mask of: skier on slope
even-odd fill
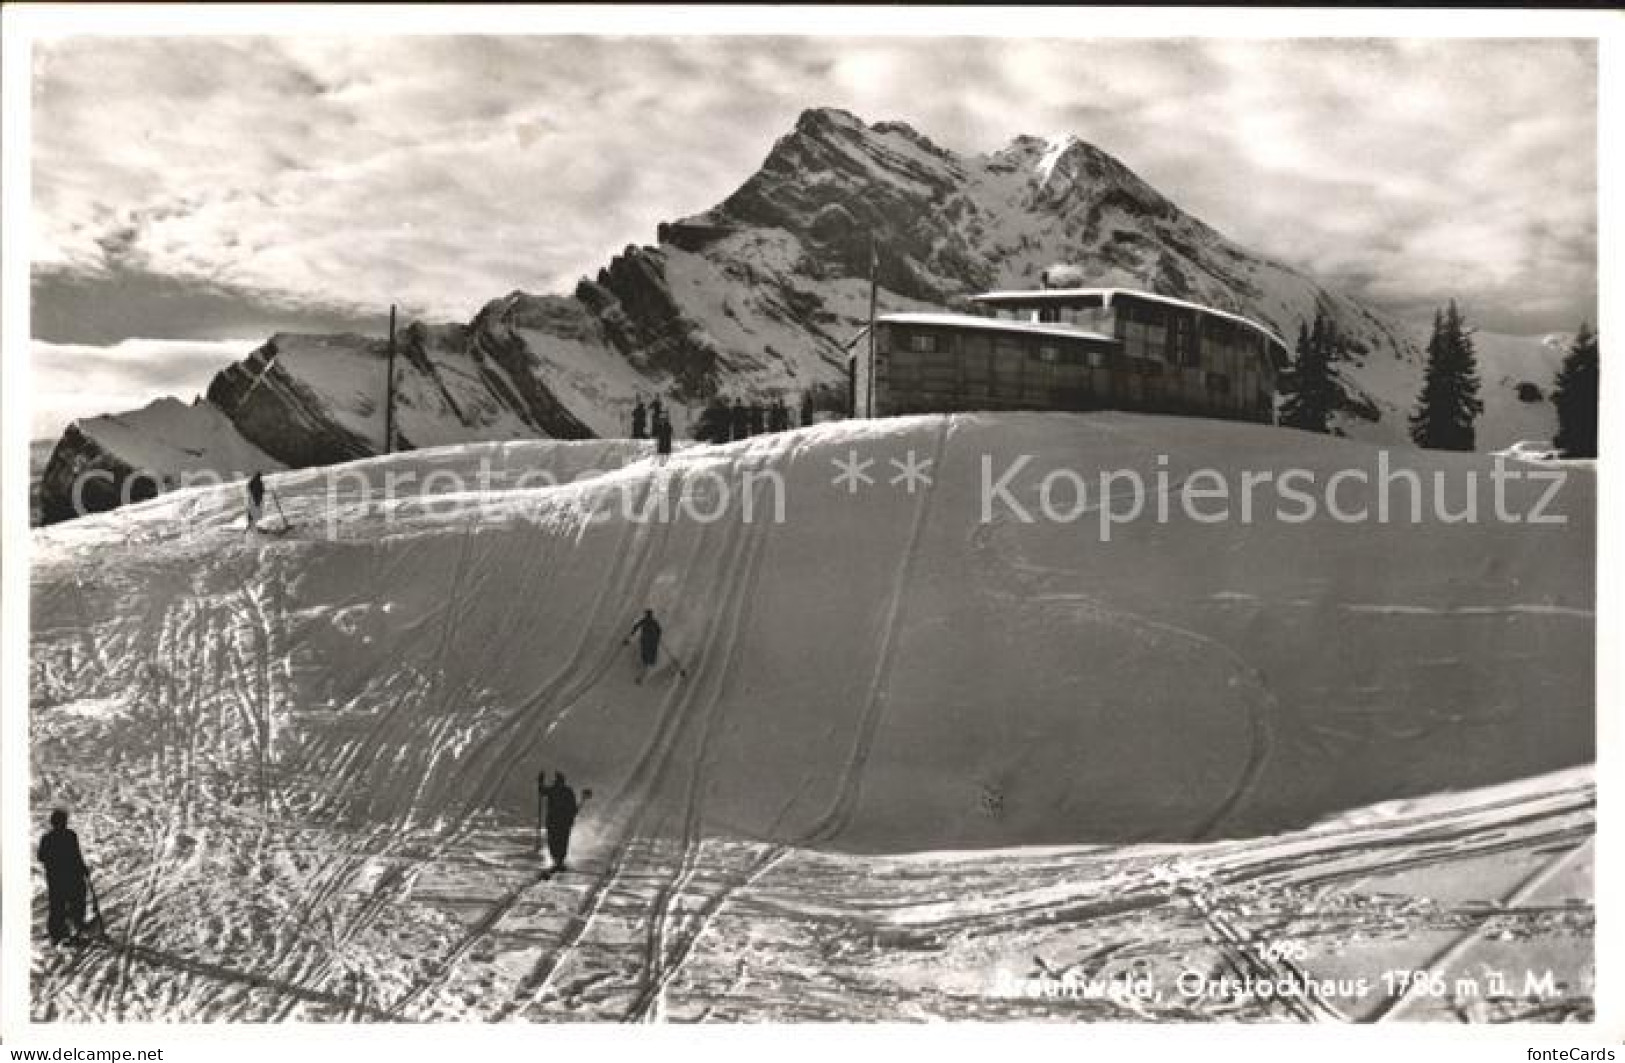
[[[629,643],[634,634],[639,637],[639,649],[640,669],[635,679],[635,683],[640,684],[658,660],[662,633],[661,626],[654,616],[651,609],[645,609],[644,613],[634,624],[630,632],[623,641],[623,646]],[[680,674],[686,675],[686,669],[680,668]]]
[[[548,851],[553,861],[552,872],[565,871],[571,833],[581,805],[592,795],[590,790],[584,791],[579,804],[573,790],[568,786],[562,773],[555,771],[553,784],[547,785],[545,769],[537,776],[539,804],[542,808]]]
[[[68,812],[57,808],[50,815],[51,830],[42,836],[36,856],[45,869],[48,899],[47,931],[53,944],[59,943],[69,936],[71,922],[73,933],[81,933],[86,927],[85,913],[88,873],[76,833],[67,828]]]
[[[261,473],[256,471],[249,480],[246,488],[248,497],[247,516],[247,530],[257,530],[258,523],[263,511],[263,503],[265,492],[265,487]]]

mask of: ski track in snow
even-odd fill
[[[735,893],[751,886],[783,859],[793,848],[787,844],[766,845],[741,871],[728,876],[703,903],[669,951],[665,939],[671,915],[697,869],[700,846],[697,795],[702,761],[697,758],[688,789],[683,850],[678,876],[659,892],[647,933],[641,990],[624,1017],[628,1022],[659,1015],[663,993],[721,909]],[[894,667],[895,648],[907,590],[911,583],[936,481],[940,476],[954,417],[940,417],[928,460],[934,472],[933,483],[921,492],[898,565],[882,629],[882,640],[849,756],[845,761],[830,808],[794,844],[800,846],[828,841],[839,835],[849,822],[859,796],[863,770],[885,705],[886,689]],[[794,800],[783,805],[769,832],[774,834]],[[761,555],[755,549],[746,563],[752,569],[751,584]],[[707,717],[707,736],[712,721]]]
[[[628,867],[640,839],[639,830],[656,801],[698,685],[693,682],[673,685],[663,699],[655,727],[619,792],[632,802],[632,811],[613,850],[607,871],[590,887],[563,941],[520,983],[513,997],[498,1010],[496,1017],[503,1020],[543,1001],[561,967],[588,935]],[[702,645],[690,662],[697,668],[704,668],[720,648],[726,653],[713,681],[713,695],[703,711],[701,747],[694,755],[695,767],[685,801],[685,832],[674,878],[658,890],[648,918],[640,977],[644,985],[660,977],[657,969],[663,961],[668,902],[675,903],[685,866],[695,857],[699,842],[695,834],[696,798],[709,721],[715,710],[717,694],[727,679],[728,654],[743,610],[747,607],[762,548],[771,525],[767,522],[730,521],[717,559],[727,574],[723,609],[712,613]],[[728,640],[719,644],[719,633],[725,623],[731,625]],[[642,995],[633,1005],[633,1012],[647,1006]],[[684,573],[687,580],[699,566],[691,564]]]
[[[832,840],[849,824],[858,800],[862,771],[868,760],[875,733],[885,706],[886,686],[891,677],[905,597],[917,559],[931,499],[936,495],[934,483],[922,491],[894,584],[888,597],[880,647],[861,713],[852,748],[844,766],[836,798],[828,811],[797,843],[804,846]],[[942,417],[932,450],[933,481],[941,480],[944,456],[954,416]]]
[[[299,613],[291,542],[238,537],[229,525],[213,524],[214,548],[153,533],[141,548],[157,558],[131,577],[93,547],[49,560],[35,580],[62,601],[34,637],[65,655],[36,663],[61,704],[106,699],[108,720],[130,714],[142,741],[116,753],[117,807],[131,817],[98,885],[113,941],[74,952],[37,951],[33,979],[36,1018],[136,1021],[167,1014],[219,1020],[421,1021],[446,1017],[538,1021],[582,1015],[631,1021],[833,1016],[1066,1017],[1066,1011],[917,986],[922,971],[956,971],[990,949],[1052,957],[1056,970],[1108,972],[1185,955],[1267,979],[1304,982],[1323,957],[1292,960],[1260,952],[1285,915],[1261,923],[1251,891],[1299,898],[1303,941],[1337,931],[1336,905],[1318,913],[1312,899],[1358,897],[1381,917],[1395,887],[1365,895],[1369,883],[1501,860],[1520,871],[1489,899],[1499,920],[1587,920],[1590,906],[1529,904],[1589,848],[1596,801],[1589,774],[1387,810],[1383,806],[1282,835],[1190,845],[1114,845],[1027,852],[863,858],[822,853],[852,825],[889,703],[925,539],[959,419],[918,419],[936,475],[901,525],[852,724],[826,777],[803,777],[754,831],[728,832],[707,802],[719,753],[744,697],[742,635],[758,625],[760,586],[774,523],[623,522],[567,652],[524,696],[494,707],[479,684],[482,671],[525,652],[534,608],[561,585],[558,556],[513,563],[522,549],[468,520],[448,555],[433,555],[411,528],[358,559],[375,587],[425,578],[423,558],[447,557],[442,593],[397,628],[395,645],[424,663],[340,689],[345,726],[299,731],[300,641],[348,610],[377,606],[360,596]],[[619,661],[625,603],[642,601],[675,565],[678,600],[707,600],[702,629],[682,649],[689,677],[641,688],[658,694],[623,772],[592,805],[594,859],[549,880],[523,824],[498,811],[499,797],[584,718]],[[1017,575],[1025,601],[1064,606],[1178,658],[1218,657],[1231,679],[1244,750],[1190,836],[1213,838],[1244,812],[1278,745],[1279,696],[1238,644],[1097,595],[1070,570],[1047,568],[996,541],[1015,530],[998,520],[971,528],[969,550]],[[1439,1016],[1405,996],[1357,1006],[1310,993],[1300,1000],[1234,1000],[1208,1011],[1266,1021],[1342,1021]],[[1538,603],[1457,607],[1340,603],[1350,613],[1591,619],[1591,611]],[[212,912],[194,894],[223,852],[266,891]],[[1424,959],[1428,970],[1446,970],[1479,947],[1490,918],[1457,909],[1438,916],[1454,936]],[[807,452],[801,433],[761,439],[737,454],[735,471],[787,471]],[[1101,1003],[1098,1018],[1200,1017],[1192,1008]],[[490,601],[506,603],[494,636],[473,646],[458,633]],[[817,780],[831,791],[808,825],[786,839],[781,830]],[[75,786],[64,765],[36,759],[36,784]],[[418,952],[393,956],[387,942],[409,929]],[[311,520],[310,495],[292,496],[289,516]],[[130,542],[135,510],[109,519]],[[688,470],[677,462],[662,472],[673,490]],[[401,733],[422,740],[416,756],[401,755]],[[105,604],[123,596],[141,603],[123,615]],[[1582,999],[1540,1013],[1584,1014]],[[648,507],[656,479],[644,477],[639,508]],[[1225,591],[1255,609],[1267,599]],[[188,499],[189,519],[212,520]]]
[[[509,715],[505,726],[493,732],[464,764],[480,763],[496,781],[478,794],[484,795],[506,780],[514,764],[530,762],[529,755],[612,666],[617,656],[613,638],[606,639],[596,607],[565,666],[515,711]],[[407,1007],[446,982],[459,962],[481,938],[488,934],[528,891],[547,879],[539,870],[493,905],[435,966],[435,976],[428,982],[412,987],[391,1009],[391,1015],[401,1015]],[[629,588],[648,583],[643,569],[653,551],[649,540],[671,528],[669,522],[654,525],[655,531],[629,524],[624,534],[637,537],[632,550],[616,550],[616,557],[627,560],[610,572],[606,581],[606,593],[596,598],[596,605],[636,599]],[[506,769],[485,763],[490,754],[510,752],[517,730],[529,721],[533,737],[524,741],[526,756],[505,755]],[[482,804],[483,796],[475,796],[466,804],[464,822]],[[584,664],[594,645],[600,649],[590,668]],[[535,736],[537,716],[546,718],[539,736]],[[643,504],[649,501],[646,489]]]
[[[1500,908],[1516,908],[1594,843],[1589,837],[1576,844],[1562,848],[1548,861],[1541,864],[1500,900]],[[1443,973],[1448,966],[1458,961],[1482,941],[1483,923],[1472,927],[1417,970],[1426,974]],[[1384,1001],[1368,1019],[1373,1022],[1385,1022],[1401,1016],[1416,1003],[1415,987],[1418,983],[1414,981],[1407,984],[1400,993]]]
[[[834,839],[847,825],[858,800],[863,770],[885,702],[885,688],[890,679],[905,596],[914,572],[936,480],[940,478],[954,417],[942,416],[933,441],[930,462],[934,481],[921,492],[888,602],[883,638],[854,740],[829,811],[798,839],[797,846]],[[667,955],[663,936],[671,912],[697,866],[699,847],[696,795],[699,781],[698,761],[691,777],[686,806],[684,870],[659,900],[656,918],[651,921],[643,978],[644,986],[625,1017],[630,1021],[657,1013],[664,989],[673,980],[696,943],[732,894],[755,883],[788,853],[789,845],[767,845],[741,872],[729,878],[703,903],[691,926]],[[752,583],[761,552],[755,549],[747,563],[752,569]],[[772,826],[774,832],[791,805],[787,803]]]
[[[443,857],[454,845],[467,837],[474,818],[490,792],[506,780],[512,765],[525,760],[511,754],[513,743],[521,741],[528,750],[538,739],[521,737],[527,726],[533,735],[539,719],[547,725],[542,737],[614,662],[614,650],[602,653],[583,679],[582,668],[590,646],[606,644],[597,611],[582,627],[574,651],[564,666],[513,711],[460,761],[446,789],[472,793],[439,843],[414,862],[420,867]],[[448,979],[460,961],[500,919],[543,879],[538,872],[510,891],[435,963],[431,978],[412,986],[387,1012],[396,1018]],[[600,604],[623,600],[649,554],[646,533],[632,550],[616,549],[615,557],[630,560],[606,573],[605,592],[595,600]],[[440,675],[456,618],[456,603],[471,596],[455,594],[446,610],[436,657]],[[473,528],[469,528],[452,582],[455,589],[461,586]],[[424,787],[432,776],[432,762],[408,807],[421,807]],[[623,530],[623,543],[637,534],[638,526],[629,523]],[[522,605],[532,599],[521,593],[513,598]],[[507,770],[491,762],[501,756]],[[405,838],[401,823],[394,838]],[[373,732],[378,735],[386,731],[382,723]],[[443,740],[443,733],[435,739],[437,750]],[[364,848],[375,852],[375,843]],[[465,695],[466,688],[454,693]]]
[[[564,667],[518,711],[509,718],[516,726],[539,708],[556,704],[538,738],[526,744],[528,748],[541,743],[578,700],[613,666],[617,655],[613,649],[601,651],[590,667],[584,665],[591,645],[615,647],[616,642],[604,638],[596,613],[582,628],[581,636],[570,659]],[[432,983],[414,988],[392,1008],[392,1013],[399,1014],[410,1004],[450,976],[457,962],[508,913],[526,892],[546,880],[545,873],[539,871],[527,879],[519,888],[509,891],[477,921],[475,925],[436,966],[437,974]],[[630,600],[626,592],[628,584],[640,584],[643,566],[651,552],[647,542],[653,533],[646,530],[633,554],[627,551],[617,551],[618,556],[635,558],[630,563],[611,572],[607,591],[597,602]],[[486,744],[487,748],[498,748],[500,739],[510,737],[505,731],[493,734]],[[506,762],[510,765],[530,761],[525,757],[509,757]],[[497,769],[504,780],[508,772]],[[669,524],[660,524],[656,528],[667,529]]]

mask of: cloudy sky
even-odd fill
[[[194,37],[71,37],[35,44],[33,82],[33,317],[36,433],[122,394],[134,399],[202,390],[211,372],[278,328],[378,330],[390,301],[445,319],[467,319],[487,300],[512,290],[565,291],[628,243],[652,243],[656,223],[708,208],[741,184],[807,106],[842,106],[868,121],[904,120],[949,149],[994,151],[1019,134],[1073,133],[1111,152],[1186,209],[1249,247],[1305,268],[1399,315],[1416,316],[1454,296],[1482,328],[1522,334],[1567,328],[1596,312],[1596,46],[1584,40],[1021,40],[984,38]]]

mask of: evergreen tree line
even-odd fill
[[[719,395],[712,398],[692,426],[691,433],[695,439],[708,442],[723,443],[765,433],[777,432],[814,424],[820,413],[848,416],[848,402],[844,386],[832,384],[816,384],[801,393],[797,410],[792,410],[779,395],[764,403]]]
[[[693,434],[696,439],[716,443],[723,443],[771,432],[785,431],[792,427],[793,415],[781,398],[775,397],[770,403],[744,402],[737,398],[728,399],[718,395],[708,403],[693,428]]]
[[[1410,438],[1425,449],[1473,451],[1476,421],[1483,411],[1472,331],[1453,300],[1436,314],[1428,343],[1423,385],[1409,423]],[[1280,425],[1323,434],[1331,432],[1330,420],[1342,400],[1334,366],[1347,351],[1347,343],[1338,333],[1334,322],[1319,310],[1312,325],[1301,323],[1292,364],[1281,379]],[[1597,451],[1599,341],[1587,322],[1582,324],[1556,376],[1552,398],[1560,422],[1553,445],[1564,457],[1596,457]]]

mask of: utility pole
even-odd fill
[[[868,334],[868,367],[865,402],[866,404],[865,417],[874,417],[876,352],[875,330],[877,306],[878,276],[878,247],[871,233],[870,246],[870,280]]]
[[[384,454],[392,454],[394,438],[394,368],[396,352],[396,305],[391,303],[390,312],[386,380],[386,397],[384,443]]]

